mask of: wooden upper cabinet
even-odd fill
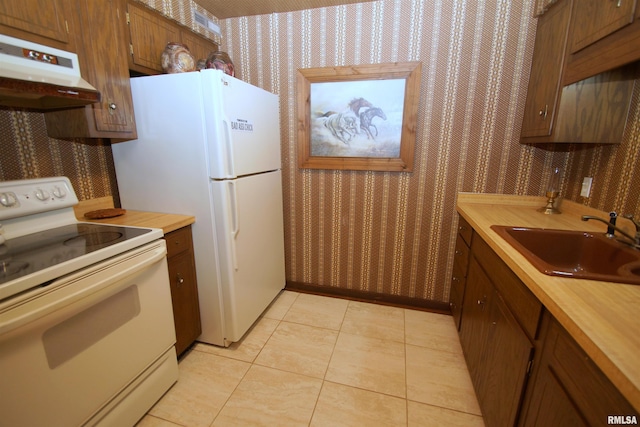
[[[113,0],[97,2],[93,0],[81,0],[81,5],[83,13],[83,33],[91,36],[85,37],[84,50],[84,55],[87,59],[88,66],[85,72],[89,80],[99,86],[102,97],[101,103],[92,106],[95,119],[95,128],[100,132],[130,133],[135,130],[133,115],[133,104],[130,87],[128,68],[126,59],[126,42],[124,38],[124,5],[117,0]]]
[[[634,15],[636,4],[636,0],[580,0],[580,6],[574,11],[571,49],[571,53],[574,53],[620,29],[632,23],[634,19]]]
[[[638,69],[632,64],[594,74],[587,73],[584,80],[575,81],[565,86],[567,73],[572,71],[568,63],[576,56],[567,51],[567,46],[573,40],[596,40],[584,31],[586,23],[572,21],[584,13],[583,9],[590,10],[582,1],[560,0],[539,18],[521,135],[521,143],[588,143],[611,144],[621,143],[630,108],[632,95],[638,74]],[[597,0],[597,3],[615,4],[619,0],[605,1]],[[597,45],[593,44],[575,55],[580,55]]]
[[[184,31],[182,33],[182,42],[187,46],[194,57],[196,63],[201,59],[206,60],[209,54],[217,50],[217,45],[211,41],[192,32]]]
[[[161,55],[168,42],[180,42],[180,28],[176,24],[144,6],[130,1],[127,6],[128,8],[128,20],[130,39],[130,43],[129,68],[146,74],[152,74],[153,71],[161,73],[163,71],[161,67]]]
[[[56,111],[44,114],[49,136],[62,138],[69,137],[136,139],[136,133],[127,59],[126,31],[123,0],[76,0],[76,11],[79,21],[77,29],[74,33],[80,50],[78,54],[83,77],[101,93],[101,102],[79,109]]]
[[[7,35],[64,50],[71,50],[68,46],[71,38],[68,31],[68,26],[66,21],[68,4],[66,0],[1,0],[0,5],[0,32]]]
[[[550,10],[539,18],[535,43],[521,135],[523,137],[532,137],[547,136],[551,134],[556,107],[561,88],[561,81],[572,2],[572,0],[561,0],[552,6]]]
[[[580,8],[574,8],[571,27],[570,47],[566,60],[563,81],[563,85],[568,85],[640,60],[640,8],[637,0],[580,0]]]
[[[194,57],[195,61],[206,58],[210,52],[217,50],[217,45],[212,41],[198,35],[190,30],[167,18],[158,12],[149,8],[144,5],[134,1],[128,1],[128,18],[130,42],[129,59],[129,68],[136,72],[144,74],[155,74],[162,73],[161,60],[162,53],[169,42],[178,42],[187,45]]]

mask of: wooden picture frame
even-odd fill
[[[297,75],[298,161],[299,168],[388,171],[412,171],[416,136],[417,112],[420,95],[421,62],[396,63],[299,69]]]

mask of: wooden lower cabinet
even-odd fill
[[[201,324],[199,308],[199,304],[191,226],[187,226],[165,235],[167,246],[167,257],[175,327],[176,337],[176,351],[179,356],[190,346],[201,333]]]
[[[459,337],[467,365],[486,426],[558,427],[607,425],[610,416],[628,416],[640,419],[637,412],[567,332],[513,272],[478,234],[474,232],[472,241],[460,320]]]
[[[467,292],[465,296],[460,329],[460,338],[464,354],[486,426],[504,426],[515,425],[528,373],[528,368],[533,352],[533,345],[521,328],[504,301],[475,257],[471,257],[467,280]]]
[[[454,256],[454,263],[451,284],[450,300],[449,305],[457,328],[459,328],[462,312],[463,298],[465,290],[466,278],[468,269],[469,255],[470,250],[469,246],[472,240],[473,230],[464,218],[460,216],[459,219],[458,231]]]
[[[638,413],[627,401],[556,320],[547,312],[543,317],[541,332],[543,339],[543,345],[536,363],[520,423],[521,426],[574,426],[607,425],[609,416],[635,416],[638,420]]]

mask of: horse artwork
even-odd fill
[[[359,98],[355,98],[350,101],[348,105],[349,108],[358,122],[360,121],[360,110],[363,108],[370,108],[374,105],[362,97]],[[360,123],[358,123],[358,128],[360,127]]]
[[[333,136],[342,142],[347,144],[357,132],[354,118],[347,116],[343,113],[337,113],[332,111],[321,115],[325,118],[324,122],[324,126],[330,130]]]
[[[399,157],[402,127],[404,88],[404,80],[384,80],[382,81],[326,82],[311,85],[311,132],[310,137],[311,155],[331,157]]]
[[[412,172],[416,139],[421,76],[421,61],[305,68],[297,68],[296,79],[297,160],[299,168],[368,171]]]
[[[373,117],[379,117],[385,120],[387,119],[386,115],[380,108],[374,107],[367,110],[361,113],[360,118],[360,128],[366,132],[368,139],[374,139],[378,135],[378,131],[376,126],[372,123]],[[376,134],[375,137],[371,131],[372,127],[375,131]]]

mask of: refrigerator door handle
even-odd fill
[[[239,232],[239,222],[237,202],[237,198],[236,185],[234,181],[228,181],[230,201],[231,215],[232,224],[230,233],[231,241],[231,249],[233,266],[235,271],[238,271],[238,267],[236,249],[236,239]]]
[[[227,117],[223,117],[224,129],[224,133],[225,146],[227,155],[225,156],[227,161],[226,170],[228,178],[235,177],[233,148],[231,133],[231,124]]]

